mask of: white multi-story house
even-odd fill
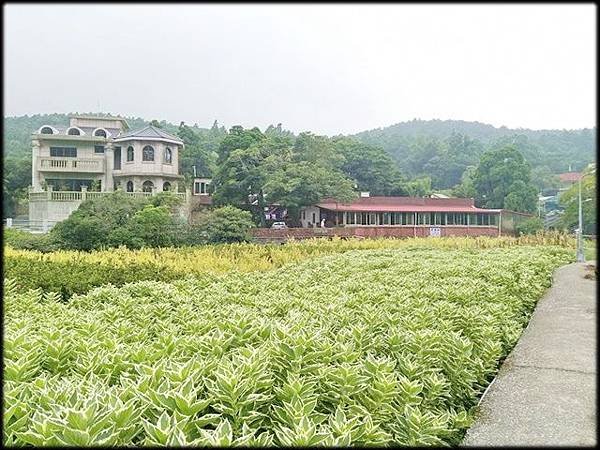
[[[178,165],[179,153],[185,145],[179,138],[151,125],[131,132],[125,119],[114,117],[74,116],[70,118],[69,127],[43,126],[32,135],[32,185],[29,197],[29,220],[34,221],[47,221],[52,223],[65,219],[85,198],[120,189],[133,195],[149,195],[162,191],[179,191],[179,183],[185,178],[179,174]]]
[[[151,192],[157,190],[177,190],[179,180],[183,179],[178,170],[178,155],[184,144],[179,138],[150,125],[138,130],[130,131],[127,122],[120,118],[78,116],[71,118],[69,127],[57,128],[49,125],[43,126],[32,136],[33,156],[32,175],[32,186],[34,191],[38,191],[47,186],[52,186],[53,190],[80,191],[82,186],[86,186],[89,190],[93,187],[102,192],[115,190],[119,187],[128,192]]]

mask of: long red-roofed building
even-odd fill
[[[462,235],[477,236],[483,235],[496,236],[507,234],[514,234],[515,225],[532,215],[500,209],[488,209],[475,207],[473,199],[457,198],[430,198],[369,196],[364,195],[349,203],[337,202],[333,199],[326,199],[313,206],[300,209],[300,218],[303,228],[329,228],[336,230],[334,234],[370,237],[385,236],[403,237],[416,236],[458,236]]]

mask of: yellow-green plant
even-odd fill
[[[428,248],[449,249],[476,249],[531,245],[557,245],[574,249],[574,239],[557,231],[519,238],[509,237],[481,237],[471,238],[461,237],[393,239],[314,239],[303,241],[292,241],[284,245],[265,245],[246,243],[177,248],[130,250],[123,248],[91,252],[61,251],[46,253],[5,248],[4,261],[5,277],[16,279],[23,288],[41,288],[45,291],[60,292],[65,299],[76,293],[84,293],[95,287],[107,284],[119,286],[126,283],[144,280],[170,281],[189,276],[201,277],[233,271],[243,272],[266,271],[315,257],[356,250]]]
[[[180,279],[168,283],[148,280],[121,286],[103,286],[64,302],[58,295],[23,289],[11,279],[4,282],[4,445],[78,445],[245,445],[455,445],[471,421],[471,409],[497,370],[498,361],[514,346],[537,300],[549,285],[554,268],[574,259],[572,250],[557,246],[515,246],[478,250],[476,245],[466,244],[464,248],[439,248],[451,242],[425,240],[426,248],[411,244],[398,249],[355,250],[316,258],[270,271],[232,272],[201,279]],[[361,243],[316,243],[308,248],[353,245]]]

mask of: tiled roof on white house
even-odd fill
[[[139,138],[146,140],[165,140],[183,144],[183,141],[179,138],[161,129],[151,125],[149,125],[141,129],[126,133],[120,135],[115,141],[138,139]]]

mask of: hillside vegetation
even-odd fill
[[[411,120],[386,127],[360,132],[351,137],[371,145],[381,146],[395,158],[401,168],[409,173],[422,171],[426,166],[420,162],[427,159],[428,154],[434,153],[432,147],[443,147],[452,135],[465,135],[478,142],[463,147],[463,157],[475,162],[483,147],[497,147],[507,144],[514,144],[533,167],[547,166],[555,173],[567,172],[570,164],[573,170],[581,170],[589,163],[595,160],[596,136],[596,128],[575,130],[541,130],[498,128],[488,124],[456,120]]]
[[[178,136],[186,143],[179,157],[180,172],[186,177],[188,185],[195,166],[198,175],[212,177],[216,205],[232,205],[251,212],[256,225],[265,226],[264,206],[270,203],[279,203],[287,208],[293,221],[297,220],[299,208],[316,203],[324,197],[334,197],[347,202],[359,191],[369,191],[373,195],[404,195],[420,197],[439,191],[458,197],[474,198],[477,206],[512,209],[523,212],[535,212],[538,193],[555,189],[560,185],[556,173],[581,169],[594,160],[596,130],[512,130],[474,122],[433,120],[404,122],[386,128],[367,131],[351,136],[324,137],[307,132],[296,135],[278,125],[269,127],[262,131],[255,127],[250,129],[235,125],[228,130],[216,122],[209,128],[154,121],[150,122]],[[4,150],[5,154],[4,201],[6,218],[24,211],[26,205],[27,187],[31,182],[31,133],[44,124],[68,125],[68,115],[53,114],[5,118]],[[150,123],[140,118],[126,118],[133,129]]]

